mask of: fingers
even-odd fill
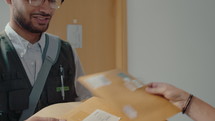
[[[40,121],[65,121],[67,120],[53,118],[46,118],[45,120],[45,118],[42,120]]]
[[[165,86],[163,83],[155,82],[151,82],[153,83],[149,83],[146,88],[145,90],[150,93],[155,94],[159,94],[159,95],[164,93],[166,87]]]
[[[34,116],[36,117],[32,117],[26,120],[27,121],[65,121],[67,120],[53,118],[49,117],[40,117]]]
[[[180,109],[182,109],[184,105],[184,104],[189,96],[189,95],[190,94],[185,91],[181,89],[177,88],[174,86],[170,84],[159,82],[152,82],[154,83],[149,83],[145,89],[148,92],[152,94],[160,95],[167,99],[168,100]]]

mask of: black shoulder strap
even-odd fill
[[[50,36],[46,35],[49,37],[48,42],[49,43],[45,59],[43,64],[42,65],[37,77],[36,81],[31,92],[29,99],[29,108],[23,111],[23,112],[21,116],[19,121],[23,121],[30,117],[32,115],[33,115],[39,99],[44,87],[46,80],[47,77],[52,66],[56,61],[59,55],[61,44],[60,39],[56,37],[49,35]],[[50,40],[52,41],[49,41]]]

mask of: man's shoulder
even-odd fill
[[[46,33],[47,35],[53,39],[59,39],[61,41],[61,45],[64,46],[72,47],[70,43],[69,42],[64,40],[58,36],[48,33]]]
[[[49,33],[45,33],[45,35],[47,35],[52,38],[57,38],[55,39],[61,38],[59,36]]]
[[[58,36],[50,33],[44,33],[50,37],[52,38],[50,39],[58,39],[63,42],[65,43],[69,43],[67,42]]]

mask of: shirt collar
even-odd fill
[[[25,54],[27,49],[27,46],[30,44],[29,41],[23,38],[17,33],[15,32],[9,24],[10,23],[8,23],[5,28],[5,31],[7,35],[11,41],[15,48],[18,54],[21,56]],[[43,52],[45,45],[45,38],[46,40],[45,34],[47,33],[42,33],[40,40],[37,43],[39,44],[41,51],[42,52]],[[34,44],[36,44],[35,42]]]

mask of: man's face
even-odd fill
[[[55,10],[56,9],[51,8],[49,4],[48,0],[44,0],[46,1],[41,5],[37,7],[31,6],[28,2],[28,0],[12,0],[13,4],[12,3],[13,8],[12,15],[13,20],[17,25],[26,30],[33,33],[40,33],[44,32],[48,29],[49,23]]]

